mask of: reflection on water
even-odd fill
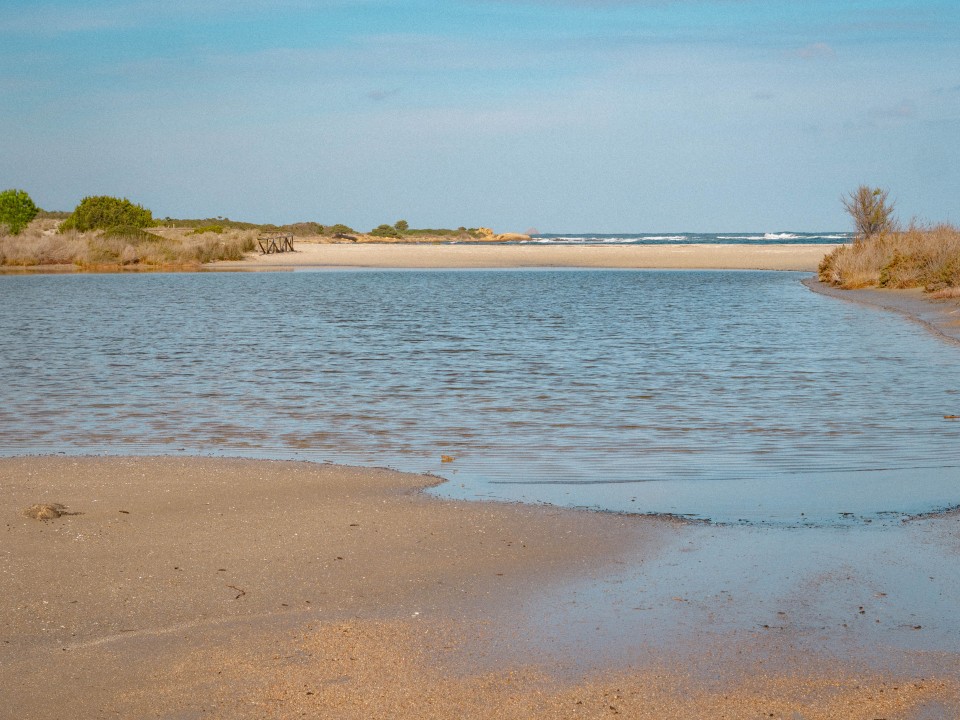
[[[794,273],[655,271],[523,271],[348,271],[272,274],[208,274],[0,277],[0,452],[191,452],[330,460],[435,472],[451,479],[439,494],[588,506],[628,512],[668,512],[726,521],[821,523],[927,511],[960,503],[960,424],[943,418],[960,410],[960,352],[898,317],[810,293]],[[457,459],[440,466],[441,453]]]

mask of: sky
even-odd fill
[[[416,0],[373,2],[361,0],[206,0],[201,3],[166,0],[4,0],[0,21],[0,188],[23,188],[45,210],[71,210],[83,197],[103,194],[129,198],[161,217],[224,217],[255,222],[343,222],[361,231],[405,218],[414,227],[489,226],[499,231],[582,232],[771,232],[851,229],[839,198],[861,184],[888,188],[902,220],[960,223],[960,1],[944,0]]]

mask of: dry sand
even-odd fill
[[[882,670],[860,662],[853,652],[832,660],[801,648],[789,631],[713,634],[630,665],[592,662],[586,646],[576,674],[557,673],[548,638],[529,638],[518,633],[520,608],[535,606],[539,595],[573,580],[597,583],[612,566],[666,560],[688,539],[692,527],[666,520],[512,505],[442,501],[419,493],[433,478],[302,463],[210,459],[204,458],[0,458],[4,521],[0,562],[0,716],[15,718],[109,717],[566,718],[623,716],[635,718],[940,718],[960,716],[957,657],[914,653],[887,659]],[[37,503],[61,504],[68,514],[44,522],[22,512]],[[945,541],[960,545],[955,521]]]
[[[536,267],[709,269],[749,269],[815,271],[822,257],[838,246],[833,245],[691,245],[547,246],[543,245],[331,244],[295,242],[296,252],[270,255],[253,255],[242,261],[212,263],[208,269],[289,269],[309,267],[412,268],[491,268]]]

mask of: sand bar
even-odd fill
[[[815,271],[821,259],[837,246],[832,244],[804,245],[712,245],[702,244],[680,245],[635,245],[585,246],[434,244],[411,245],[389,244],[327,244],[296,242],[295,253],[251,256],[242,261],[212,263],[208,269],[248,269],[252,270],[353,267],[362,268],[503,268],[526,267],[638,268],[689,269],[747,269]]]
[[[664,520],[514,505],[441,501],[418,492],[435,478],[303,463],[181,458],[0,458],[4,521],[0,561],[0,679],[4,712],[12,717],[421,718],[737,717],[872,718],[952,717],[960,710],[960,664],[955,653],[884,649],[880,662],[864,664],[855,649],[867,639],[880,586],[862,575],[861,557],[845,559],[834,580],[823,566],[809,584],[792,575],[771,589],[777,609],[764,624],[730,629],[710,618],[731,615],[745,588],[725,583],[699,598],[667,575],[642,574],[636,598],[623,610],[645,627],[647,612],[677,614],[690,632],[673,633],[658,649],[636,648],[640,662],[611,663],[584,641],[564,657],[547,634],[528,631],[549,621],[536,615],[563,611],[547,598],[560,596],[565,608],[586,604],[587,633],[621,633],[609,617],[592,615],[590,593],[614,591],[610,573],[695,560],[696,545],[723,541],[723,531]],[[843,589],[827,599],[843,611],[839,654],[821,652],[804,637],[829,622],[816,605],[816,595],[833,582]],[[917,530],[925,554],[942,554],[954,568],[959,536],[957,517],[944,517]],[[20,511],[35,503],[61,503],[69,514],[45,522],[25,517]],[[577,673],[557,672],[564,658],[576,661]],[[648,607],[657,592],[666,598],[659,609]],[[883,618],[894,628],[915,618]]]

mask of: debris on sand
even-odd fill
[[[23,515],[29,518],[39,520],[44,520],[56,519],[66,515],[74,515],[80,513],[75,513],[67,512],[67,506],[59,503],[51,503],[49,504],[34,504],[23,510]]]

